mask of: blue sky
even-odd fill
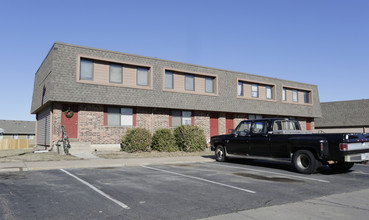
[[[369,0],[363,0],[186,0],[180,1],[171,0],[89,1],[67,0],[62,1],[44,0],[25,1],[13,0],[0,0],[0,92],[1,96],[0,119],[15,120],[35,120],[35,116],[30,114],[34,79],[35,73],[55,41],[152,57],[284,79],[318,85],[320,102],[362,99],[369,99]]]

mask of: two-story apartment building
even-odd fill
[[[72,141],[89,142],[93,144],[118,144],[126,130],[135,127],[143,127],[153,132],[160,128],[172,128],[184,124],[190,124],[200,126],[204,130],[207,137],[228,132],[229,129],[233,129],[241,120],[260,117],[293,117],[299,119],[304,129],[314,129],[314,118],[321,116],[320,105],[317,86],[303,83],[195,65],[80,46],[56,42],[35,75],[34,89],[31,112],[37,115],[36,141],[40,145],[49,145],[60,138],[61,132],[61,125],[64,125]]]

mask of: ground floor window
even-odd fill
[[[175,127],[183,125],[192,125],[193,121],[192,120],[192,112],[190,111],[184,111],[176,110],[172,110],[171,119],[171,127]]]
[[[107,110],[107,126],[133,126],[133,108],[121,107],[108,107]]]

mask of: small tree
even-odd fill
[[[175,127],[174,134],[177,145],[178,146],[180,150],[188,152],[201,151],[205,150],[206,142],[206,138],[202,129],[196,126],[187,125],[183,125],[176,128]]]
[[[178,151],[179,149],[176,144],[175,138],[171,130],[169,129],[158,129],[154,134],[152,140],[152,149],[155,150],[162,152],[169,152]]]
[[[151,133],[147,130],[143,128],[135,128],[127,131],[127,132],[122,138],[121,147],[122,151],[125,151],[130,153],[134,152],[138,152],[151,151],[151,147],[150,147],[152,139]]]

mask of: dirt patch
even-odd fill
[[[37,153],[32,153],[36,150],[40,150],[39,149],[33,148],[27,148],[29,149],[9,150],[1,150],[0,153],[0,163],[18,162],[22,161],[26,162],[39,161],[51,161],[70,160],[79,160],[79,158],[69,155],[60,155],[55,152]]]

